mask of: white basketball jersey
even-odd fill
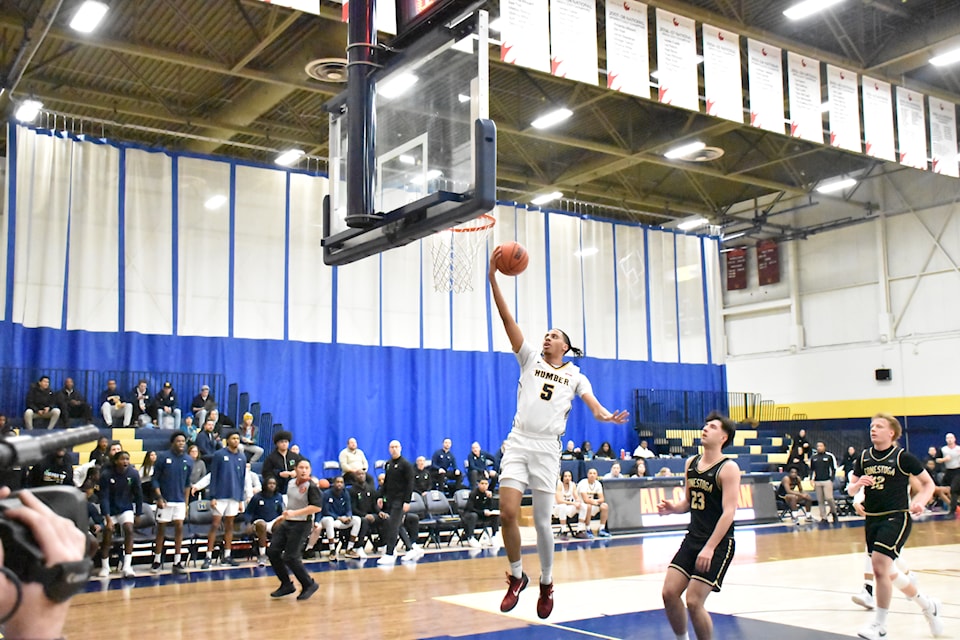
[[[575,364],[567,362],[557,368],[544,361],[542,354],[525,340],[516,354],[521,370],[517,394],[517,410],[513,424],[514,429],[528,434],[548,436],[562,436],[565,431],[567,419],[574,396],[582,396],[593,391],[589,381]]]
[[[584,478],[578,482],[577,489],[581,496],[585,494],[593,498],[597,494],[602,493],[602,483],[598,480],[592,484],[589,483],[588,479]]]
[[[572,481],[568,487],[564,487],[562,481],[558,481],[558,489],[562,492],[562,496],[565,503],[574,503],[576,500],[575,492],[576,486]]]

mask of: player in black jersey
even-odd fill
[[[890,414],[878,413],[872,419],[870,429],[872,447],[864,450],[855,462],[848,488],[849,495],[855,495],[861,487],[865,488],[863,506],[866,515],[865,530],[867,550],[871,558],[875,583],[876,618],[872,623],[858,632],[859,637],[874,640],[886,637],[886,621],[894,586],[919,605],[935,637],[943,633],[939,602],[922,594],[906,575],[900,573],[894,563],[909,536],[912,524],[911,513],[918,515],[922,513],[934,490],[934,483],[918,459],[895,444],[902,432],[899,421]],[[910,499],[910,476],[917,476],[920,486],[914,497]]]
[[[712,620],[704,607],[705,600],[712,591],[719,591],[725,574],[734,554],[733,522],[739,495],[740,471],[736,463],[722,455],[721,450],[733,442],[736,425],[728,418],[715,412],[708,416],[701,434],[702,453],[687,460],[685,478],[685,499],[678,502],[664,500],[657,506],[660,514],[691,512],[691,518],[687,534],[666,573],[662,594],[666,614],[677,640],[688,640],[688,614],[698,640],[709,640],[713,634]],[[686,608],[680,598],[686,590]]]

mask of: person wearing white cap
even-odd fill
[[[264,449],[256,444],[256,439],[257,427],[253,421],[253,414],[249,412],[243,413],[243,419],[241,424],[238,428],[241,440],[241,450],[248,455],[248,462],[252,464],[258,461],[264,454]]]
[[[215,406],[215,400],[213,396],[210,392],[210,387],[205,384],[201,387],[199,395],[195,396],[191,403],[191,410],[194,415],[195,422],[199,425],[203,424],[208,410],[211,406]]]

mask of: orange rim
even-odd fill
[[[492,215],[484,213],[479,216],[470,222],[476,222],[483,221],[478,226],[458,228],[459,227],[450,228],[447,230],[456,233],[467,233],[483,231],[492,228],[495,224],[496,220]]]

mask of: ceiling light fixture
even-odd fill
[[[688,231],[707,225],[709,221],[706,218],[698,216],[698,217],[687,219],[677,225],[678,230]]]
[[[86,0],[79,8],[71,20],[70,27],[76,31],[83,33],[91,33],[96,29],[109,9],[108,5],[94,0]]]
[[[783,11],[783,15],[792,20],[799,20],[824,10],[843,1],[844,0],[804,0],[804,1],[794,5]]]
[[[207,199],[204,204],[205,209],[212,211],[221,208],[227,201],[227,197],[222,194],[216,194]]]
[[[936,66],[945,66],[953,64],[960,61],[960,47],[957,48],[938,55],[929,60],[930,64]]]
[[[573,114],[573,112],[566,108],[558,108],[541,116],[531,122],[531,126],[538,129],[543,129],[551,127],[570,118]]]
[[[27,123],[32,123],[37,117],[44,104],[38,100],[28,99],[20,103],[15,113],[15,118],[19,121]]]
[[[698,141],[693,141],[667,151],[663,154],[666,159],[681,159],[693,155],[702,150],[706,147],[705,143]]]
[[[408,91],[418,82],[419,78],[415,75],[408,73],[403,73],[396,77],[388,80],[377,86],[377,93],[385,99],[393,99],[399,97]]]
[[[274,161],[277,164],[283,166],[290,166],[294,164],[305,155],[305,151],[298,149],[290,149],[281,153]]]
[[[821,185],[816,188],[816,191],[820,193],[827,194],[845,190],[857,185],[857,181],[853,177],[840,180]]]
[[[544,194],[537,196],[531,200],[531,204],[539,206],[560,198],[563,196],[562,192],[555,191],[550,193]]]
[[[747,232],[745,231],[741,231],[727,235],[721,235],[721,242],[725,242],[745,236]]]

